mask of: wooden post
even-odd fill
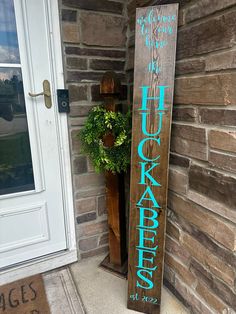
[[[102,262],[102,266],[105,267],[122,275],[125,272],[124,263],[127,257],[126,240],[125,206],[124,197],[125,194],[124,189],[124,176],[121,174],[114,174],[108,171],[105,173],[106,181],[106,193],[108,213],[109,237],[109,256]],[[118,111],[116,99],[120,92],[120,83],[115,73],[113,72],[106,72],[102,79],[100,87],[100,93],[103,95],[106,109],[113,111]],[[105,145],[109,147],[114,145],[114,139],[112,134],[107,134],[103,140]]]
[[[178,13],[178,4],[174,4],[136,9],[136,33],[135,56],[134,89],[133,120],[131,174],[130,219],[128,275],[128,308],[145,313],[160,314],[161,291],[163,278],[163,269],[164,247],[166,215],[170,133],[174,86],[174,76]]]

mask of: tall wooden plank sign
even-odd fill
[[[136,13],[136,35],[135,58],[134,85],[133,122],[132,147],[130,214],[129,258],[128,273],[128,308],[145,313],[160,313],[161,290],[163,278],[163,264],[167,198],[169,151],[171,121],[173,100],[175,59],[176,49],[178,4],[139,8]]]

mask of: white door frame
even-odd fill
[[[74,210],[73,199],[72,180],[70,154],[70,150],[68,128],[67,114],[61,113],[57,115],[59,139],[61,156],[60,155],[61,165],[61,172],[63,192],[64,211],[67,242],[67,250],[53,254],[52,254],[19,264],[4,270],[0,271],[0,279],[1,285],[13,281],[36,274],[45,272],[51,269],[57,268],[73,262],[77,261],[77,255]],[[51,37],[51,53],[54,60],[53,69],[54,78],[58,89],[64,89],[64,79],[62,45],[60,27],[59,5],[58,0],[47,0],[48,5],[49,25]]]

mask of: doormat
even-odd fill
[[[50,314],[50,310],[45,292],[43,280],[41,275],[36,275],[4,285],[5,286],[0,286],[0,314]]]

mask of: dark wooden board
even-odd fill
[[[129,249],[128,272],[128,308],[145,313],[160,313],[161,292],[163,277],[163,264],[167,198],[169,151],[170,136],[174,86],[174,77],[178,13],[178,4],[174,4],[137,9],[136,14],[135,68],[134,77],[133,119],[132,146],[131,179],[130,214]]]
[[[114,174],[110,172],[105,172],[106,184],[106,194],[108,215],[109,237],[109,251],[110,263],[120,267],[122,267],[127,258],[126,239],[126,230],[124,198],[125,193],[124,190],[124,181],[123,174]]]
[[[117,272],[124,273],[125,269],[125,263],[127,259],[126,234],[125,200],[124,179],[124,174],[114,174],[106,170],[105,174],[106,180],[106,197],[108,213],[109,237],[109,260],[106,258],[101,265],[107,269]],[[108,71],[103,76],[100,85],[100,93],[104,98],[104,103],[106,110],[117,112],[119,108],[119,104],[116,104],[116,99],[120,92],[120,81],[115,72]],[[115,141],[114,134],[108,132],[103,139],[104,145],[107,147],[112,147]]]

